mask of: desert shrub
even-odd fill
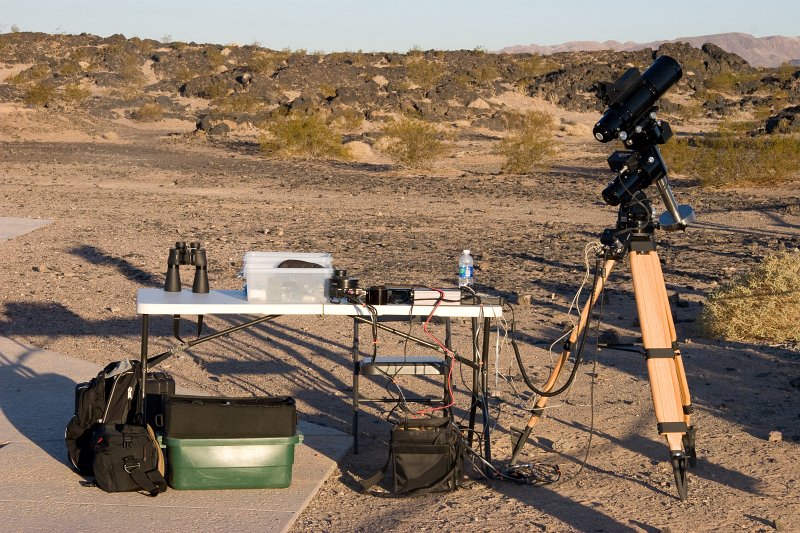
[[[483,84],[487,84],[492,82],[499,77],[500,77],[500,73],[498,69],[492,65],[475,68],[473,72],[475,78],[479,83]]]
[[[533,78],[552,71],[556,65],[552,62],[539,55],[534,55],[515,61],[519,69],[519,73],[522,77]]]
[[[143,122],[155,122],[163,119],[164,111],[163,107],[159,104],[154,102],[144,104],[140,107],[132,111],[130,115],[132,119]]]
[[[505,161],[502,168],[506,172],[520,174],[530,172],[538,166],[546,166],[550,158],[555,152],[555,142],[553,138],[554,128],[553,118],[548,113],[541,111],[530,111],[518,120],[513,121],[514,125],[510,135],[501,140],[495,150],[496,153],[504,157]]]
[[[206,61],[210,72],[216,72],[219,67],[223,66],[226,61],[226,57],[222,54],[221,50],[213,48],[208,48],[202,51]]]
[[[16,76],[11,76],[5,80],[8,83],[16,85],[43,80],[44,79],[50,77],[51,73],[50,67],[46,64],[41,63],[37,63],[15,75]]]
[[[343,145],[341,136],[325,123],[325,119],[318,115],[307,115],[293,114],[266,124],[267,134],[260,137],[259,141],[261,152],[274,157],[297,157],[309,159],[347,159],[351,157],[348,148]]]
[[[59,74],[62,76],[73,76],[82,73],[82,68],[78,62],[74,60],[66,60],[59,68]]]
[[[255,111],[261,106],[261,102],[254,95],[247,93],[235,93],[218,99],[212,102],[212,106],[220,111],[238,113],[247,113]]]
[[[421,57],[409,61],[406,65],[408,79],[415,84],[423,88],[431,88],[442,78],[445,73],[445,66],[436,62],[428,61]]]
[[[351,131],[360,128],[364,121],[364,114],[356,109],[348,108],[343,111],[335,118],[331,122],[333,126],[345,131]]]
[[[23,97],[24,104],[25,103],[32,106],[43,106],[51,102],[55,99],[56,93],[55,87],[51,84],[43,82],[39,82],[29,87],[26,91]]]
[[[125,79],[128,83],[142,83],[145,79],[142,71],[143,59],[134,50],[128,49],[120,45],[111,45],[106,51],[106,60],[107,64],[111,70],[116,72]]]
[[[227,96],[229,89],[228,84],[222,79],[212,79],[209,83],[202,88],[201,93],[203,97],[213,100],[222,98]]]
[[[444,155],[449,151],[448,137],[433,124],[420,120],[408,117],[404,117],[399,120],[388,123],[383,129],[383,133],[390,139],[382,151],[396,163],[402,166],[412,168],[419,168],[427,166],[435,159]]]
[[[319,87],[319,93],[322,97],[324,99],[332,98],[336,96],[336,88],[331,85],[326,83],[322,83]]]
[[[800,253],[783,253],[765,258],[763,262],[754,266],[747,274],[721,287],[710,295],[704,307],[700,322],[703,333],[711,337],[740,341],[800,341],[800,257]]]
[[[759,78],[760,74],[756,72],[750,73],[725,70],[714,74],[706,82],[706,86],[707,88],[723,92],[730,92],[734,90],[737,84],[744,82],[751,81]]]
[[[62,100],[68,104],[79,105],[91,95],[91,91],[78,83],[72,83],[64,86],[62,90]]]
[[[800,139],[790,136],[776,135],[752,137],[722,126],[718,132],[701,136],[674,139],[661,148],[669,168],[675,172],[696,178],[705,186],[719,187],[734,186],[761,186],[797,180],[800,172]]]

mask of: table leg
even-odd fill
[[[491,463],[490,426],[490,421],[488,399],[488,358],[490,341],[491,323],[491,318],[484,318],[483,331],[483,338],[481,354],[481,399],[484,441],[484,453],[486,461]]]
[[[472,368],[472,381],[471,398],[467,442],[469,447],[472,447],[473,438],[475,430],[476,411],[480,400],[478,394],[480,353],[478,352],[477,339],[477,318],[472,318],[471,322],[472,328],[471,334],[472,354],[472,360],[474,364]]]
[[[353,446],[353,453],[358,455],[359,407],[360,364],[359,331],[359,322],[353,319],[353,339],[352,346],[353,368],[353,411],[352,424]]]
[[[149,315],[143,313],[142,318],[141,341],[141,378],[140,409],[142,418],[141,422],[144,424],[146,420],[146,379],[148,352],[149,330]]]

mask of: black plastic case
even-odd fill
[[[257,397],[239,398],[227,397],[177,396],[165,397],[166,437],[186,439],[253,438],[290,437],[296,435],[297,419],[295,400],[290,397]]]
[[[156,431],[160,433],[165,430],[165,406],[166,398],[175,394],[175,381],[170,375],[162,371],[155,371],[153,372],[148,372],[145,387],[145,394],[146,416],[147,422]]]

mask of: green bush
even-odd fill
[[[669,168],[677,173],[696,178],[705,186],[719,187],[734,186],[762,186],[794,181],[800,178],[800,139],[792,136],[776,135],[752,137],[729,128],[723,127],[718,132],[701,136],[674,139],[661,148]]]
[[[711,337],[737,341],[765,341],[769,342],[800,341],[800,257],[800,253],[784,253],[768,257],[745,275],[721,287],[709,296],[701,316],[700,325],[704,334]]]
[[[554,128],[553,119],[548,113],[541,111],[530,111],[519,119],[513,128],[511,134],[500,141],[494,152],[504,157],[503,171],[516,174],[524,174],[532,171],[537,167],[546,166],[555,152],[555,142],[553,138]]]
[[[273,157],[296,157],[308,159],[350,159],[351,155],[347,147],[343,145],[341,136],[328,126],[323,118],[318,115],[304,115],[294,114],[267,124],[268,135],[262,135],[259,140],[260,148],[263,153]]]
[[[428,166],[433,160],[446,154],[449,150],[446,136],[433,124],[420,120],[408,117],[404,117],[399,120],[391,122],[383,128],[383,132],[390,140],[382,151],[396,163],[404,167],[417,168]]]

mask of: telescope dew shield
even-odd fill
[[[682,68],[676,60],[668,56],[659,56],[631,87],[610,104],[603,116],[597,123],[593,129],[593,134],[598,141],[606,143],[620,136],[621,132],[629,130],[644,114],[648,112],[659,98],[682,77]]]

